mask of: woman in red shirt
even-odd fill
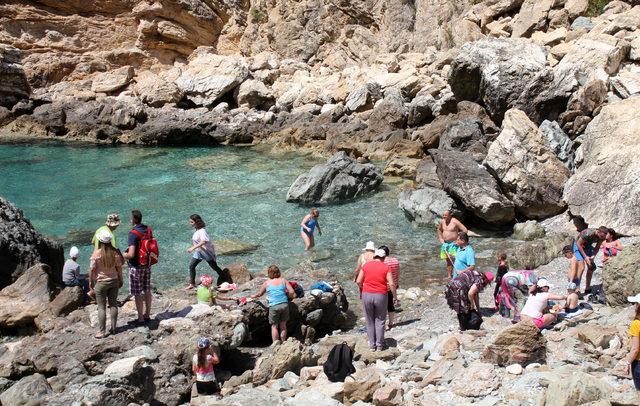
[[[393,300],[397,301],[397,294],[391,270],[384,262],[386,254],[384,250],[379,249],[375,251],[374,260],[363,265],[362,270],[358,276],[357,282],[361,289],[363,305],[367,327],[368,343],[371,350],[383,350],[384,336],[387,313],[388,298],[387,293],[389,289],[392,292]]]

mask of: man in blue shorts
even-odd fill
[[[449,279],[452,277],[453,265],[458,247],[455,243],[459,232],[467,233],[468,231],[466,227],[458,220],[454,218],[449,210],[448,210],[443,213],[443,217],[437,228],[438,238],[441,245],[440,255],[440,259],[445,260]]]
[[[571,281],[578,285],[578,289],[586,265],[587,269],[587,273],[584,293],[591,293],[591,280],[595,266],[594,259],[602,243],[605,239],[608,232],[608,227],[602,226],[597,229],[588,228],[580,232],[577,239],[573,242],[573,250],[577,265],[577,280]]]

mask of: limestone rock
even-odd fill
[[[523,372],[523,367],[519,364],[513,364],[506,367],[506,372],[513,375],[521,375]]]
[[[31,90],[21,62],[21,54],[20,50],[12,47],[0,46],[0,106],[10,108],[16,103],[21,100],[29,97]]]
[[[468,153],[453,151],[429,150],[437,166],[437,173],[444,186],[445,190],[454,198],[458,200],[470,214],[488,223],[504,224],[513,221],[515,215],[513,203],[501,192],[496,181],[483,166],[476,163]]]
[[[373,404],[376,406],[393,406],[402,403],[403,395],[404,391],[398,382],[393,382],[380,387],[376,390],[373,395]]]
[[[369,83],[350,92],[345,101],[345,108],[351,112],[360,112],[372,109],[375,103],[381,98],[380,85],[374,82],[369,82]]]
[[[292,398],[288,398],[285,402],[286,404],[291,406],[298,405],[316,405],[339,406],[343,404],[335,399],[325,394],[318,390],[307,389],[302,391],[298,393]]]
[[[369,118],[368,124],[370,133],[378,134],[404,127],[407,117],[407,109],[400,93],[396,88],[393,92],[387,92],[384,97],[375,104],[372,112]]]
[[[589,0],[567,0],[564,7],[569,13],[571,19],[576,18],[576,17],[584,14],[587,10],[589,6]]]
[[[613,88],[618,95],[623,99],[625,99],[640,94],[640,71],[622,71],[617,75],[610,78],[610,83]]]
[[[558,214],[566,208],[562,198],[563,188],[569,176],[569,171],[550,149],[547,139],[522,111],[513,109],[506,112],[501,133],[491,145],[484,163],[497,177],[503,190],[508,198],[514,203],[516,211],[530,218],[541,218]]]
[[[602,399],[607,399],[614,389],[606,382],[591,375],[576,370],[571,376],[565,379],[558,379],[552,381],[546,393],[546,400],[545,404],[556,406],[567,406],[571,405],[584,404]]]
[[[577,330],[577,336],[579,340],[590,344],[595,348],[599,347],[604,348],[609,348],[609,344],[615,336],[617,338],[618,328],[615,326],[607,326],[588,324],[579,326]]]
[[[345,380],[344,387],[344,396],[345,400],[353,403],[357,401],[370,402],[373,400],[373,396],[376,390],[381,386],[382,376],[381,372],[374,367],[368,367],[368,368],[357,371]]]
[[[76,286],[74,287],[65,287],[49,304],[49,309],[54,316],[65,315],[80,307],[83,303],[84,299],[84,293],[81,287]]]
[[[209,106],[213,104],[220,98],[240,85],[249,75],[248,65],[243,58],[215,54],[209,47],[200,47],[189,56],[189,63],[175,83],[188,99],[198,105]]]
[[[640,258],[640,244],[634,244],[624,248],[624,255],[619,255],[611,258],[604,266],[602,280],[609,304],[615,306],[624,306],[628,305],[627,297],[636,295],[640,290],[640,276],[635,272],[628,272]]]
[[[510,253],[509,263],[515,269],[525,269],[529,267],[533,269],[550,262],[558,256],[564,246],[572,243],[575,233],[575,229],[569,232],[562,230],[559,233],[557,229],[554,229],[554,233],[548,234],[543,238],[521,243],[514,247]]]
[[[167,80],[162,76],[149,71],[141,71],[136,75],[134,89],[136,94],[142,102],[153,107],[161,107],[166,104],[178,103],[182,97],[182,93],[176,84],[172,81]]]
[[[458,100],[467,100],[482,103],[486,108],[488,113],[496,122],[500,122],[505,112],[511,108],[519,108],[532,118],[537,119],[537,108],[532,102],[544,84],[546,60],[546,56],[543,48],[526,40],[513,38],[514,39],[485,39],[472,43],[465,44],[451,65],[451,70],[449,76],[449,83],[453,92]]]
[[[487,144],[493,140],[493,134],[485,135],[485,131],[482,124],[482,121],[476,118],[464,118],[448,125],[445,131],[440,137],[439,150],[454,150],[466,152],[472,154],[475,161],[480,162],[484,159],[487,153]]]
[[[411,179],[415,178],[418,164],[422,161],[420,159],[404,157],[400,156],[394,156],[386,165],[383,172],[385,176],[394,176],[406,178]]]
[[[263,82],[256,80],[246,80],[236,89],[235,96],[237,102],[240,107],[257,108],[267,110],[275,103],[274,97],[272,92]]]
[[[375,191],[383,181],[381,171],[371,164],[360,164],[350,158],[343,152],[338,152],[325,164],[316,165],[306,174],[300,175],[291,186],[287,194],[287,201],[291,202],[327,204],[343,202],[357,198]]]
[[[268,380],[282,378],[287,371],[300,372],[301,367],[314,365],[317,360],[312,353],[297,340],[291,338],[279,346],[275,347],[268,355],[263,355],[257,362],[253,374],[253,384],[258,385],[265,384]]]
[[[41,235],[31,224],[21,211],[8,201],[0,197],[0,256],[3,264],[0,273],[0,288],[7,286],[17,279],[21,274],[31,267],[39,263],[47,264],[53,269],[60,272],[53,280],[61,282],[61,271],[64,260],[62,249],[60,245]]]
[[[47,265],[39,264],[30,268],[19,277],[14,284],[4,288],[0,292],[0,328],[15,328],[32,324],[36,317],[46,310],[48,307],[52,289],[52,280],[49,275],[52,271]]]
[[[497,335],[492,344],[488,345],[483,352],[483,359],[498,365],[504,366],[516,363],[521,365],[536,362],[544,362],[546,355],[546,341],[536,326],[530,321],[518,323],[503,330]]]
[[[130,66],[125,66],[112,71],[97,74],[93,79],[91,89],[93,92],[110,93],[118,90],[129,84],[134,74],[134,69]]]
[[[418,188],[425,187],[431,187],[435,188],[442,189],[443,186],[437,174],[437,168],[432,158],[430,156],[423,158],[417,167],[415,179],[417,184]]]
[[[444,211],[457,209],[454,201],[443,190],[427,187],[415,190],[404,188],[398,197],[398,206],[409,220],[420,226],[433,226],[438,224]]]
[[[512,37],[529,37],[533,31],[537,31],[545,26],[546,21],[549,10],[553,7],[554,0],[525,0],[520,9],[520,11],[512,23]]]
[[[233,283],[240,284],[248,282],[253,278],[248,269],[244,263],[235,263],[227,266],[230,275]]]
[[[566,135],[557,122],[546,120],[541,123],[539,130],[545,135],[549,143],[550,148],[568,169],[572,171],[575,167],[574,160],[575,160],[574,145],[570,138]]]
[[[522,223],[518,223],[514,225],[513,232],[513,237],[517,239],[527,241],[531,241],[545,236],[545,230],[537,221],[532,220]]]
[[[108,365],[104,372],[105,375],[109,375],[117,377],[125,377],[129,376],[139,369],[146,362],[146,358],[141,356],[134,356],[131,357],[120,359]]]
[[[4,392],[0,394],[0,403],[4,405],[17,406],[25,406],[42,404],[46,397],[53,392],[51,387],[44,376],[40,374],[34,374],[21,379]]]
[[[460,396],[469,397],[483,397],[488,395],[495,389],[499,387],[500,383],[500,378],[495,368],[492,364],[482,363],[474,363],[464,370],[463,374],[459,378],[454,380],[451,386],[454,393]]]
[[[604,106],[601,112],[587,127],[583,140],[583,162],[566,184],[563,196],[572,214],[581,216],[588,224],[608,226],[623,234],[640,234],[640,227],[637,220],[640,216],[640,206],[628,202],[640,201],[640,190],[634,185],[640,176],[640,166],[635,158],[636,152],[640,146],[640,118],[637,113],[640,103],[640,98],[631,98]]]

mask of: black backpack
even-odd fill
[[[353,358],[353,354],[351,348],[344,342],[341,344],[337,344],[332,348],[326,361],[324,364],[323,369],[325,374],[331,382],[344,382],[345,378],[355,372],[355,369],[352,362]]]

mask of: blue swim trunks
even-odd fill
[[[584,261],[585,259],[582,255],[578,248],[577,243],[577,241],[574,241],[573,246],[574,255],[577,261]],[[589,257],[593,255],[593,250],[594,250],[593,246],[586,246],[588,247],[584,247],[585,254]]]

